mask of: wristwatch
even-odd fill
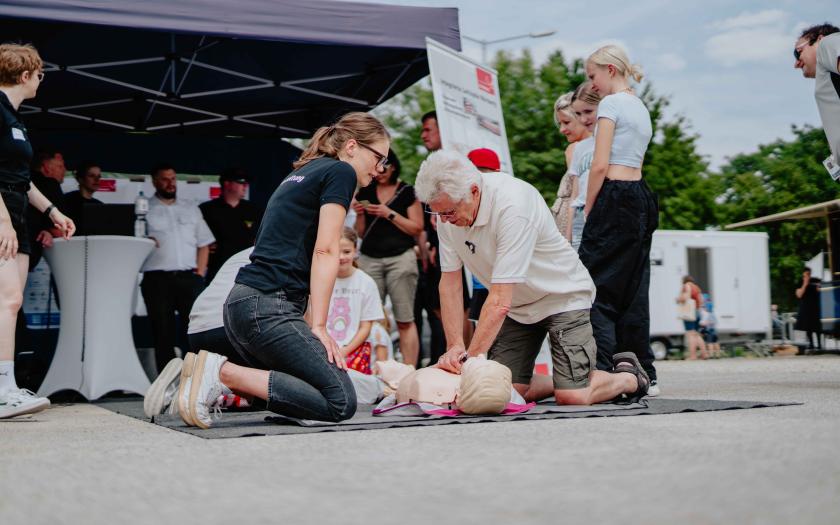
[[[389,221],[393,221],[396,217],[396,213],[392,211],[387,217],[387,218]]]

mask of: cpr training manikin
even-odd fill
[[[440,406],[454,405],[463,413],[476,415],[501,414],[511,400],[512,386],[512,378],[510,370],[502,364],[488,360],[483,356],[468,359],[464,364],[460,375],[451,373],[435,367],[424,368],[412,372],[400,380],[396,393],[396,403],[429,403]]]

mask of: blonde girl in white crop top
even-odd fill
[[[637,65],[632,64],[623,50],[616,45],[608,45],[597,50],[586,61],[586,73],[594,91],[601,95],[602,99],[598,107],[597,124],[595,135],[595,150],[589,174],[585,213],[588,214],[595,202],[605,179],[632,181],[642,179],[641,165],[648,145],[653,134],[649,112],[630,87],[630,79],[640,82],[642,75]]]

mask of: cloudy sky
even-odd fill
[[[814,84],[793,67],[792,48],[802,27],[827,21],[840,25],[840,13],[837,0],[605,0],[599,2],[575,0],[365,0],[369,2],[459,8],[461,33],[477,39],[488,40],[548,30],[557,31],[553,36],[537,39],[524,39],[488,46],[488,55],[499,49],[517,51],[529,46],[538,59],[559,48],[568,57],[584,57],[604,43],[619,43],[629,52],[631,60],[640,64],[657,92],[671,96],[671,112],[684,115],[700,138],[699,150],[715,166],[736,153],[754,151],[757,145],[789,137],[792,124],[820,124],[813,96]],[[480,45],[464,41],[464,52],[475,58],[481,57]]]

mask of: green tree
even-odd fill
[[[498,53],[494,66],[498,70],[501,99],[513,165],[516,175],[537,187],[548,201],[553,201],[560,179],[566,170],[564,152],[568,143],[558,131],[553,120],[553,103],[559,95],[574,88],[584,79],[582,62],[578,60],[567,66],[560,51],[555,51],[544,64],[537,67],[528,51],[518,58],[505,53]],[[403,165],[403,179],[413,181],[420,164],[427,153],[420,140],[421,123],[420,118],[425,112],[434,109],[434,100],[428,80],[423,80],[377,109],[376,114],[381,117],[392,132],[394,147]]]
[[[567,168],[564,153],[568,143],[564,136],[560,134],[554,122],[553,105],[558,96],[572,90],[584,80],[581,61],[576,61],[570,66],[566,64],[561,51],[555,51],[540,67],[536,66],[530,53],[526,50],[521,56],[516,57],[504,52],[497,53],[494,65],[499,74],[499,89],[513,166],[516,176],[535,186],[549,203],[554,201],[559,183]]]
[[[536,64],[528,50],[517,56],[502,52],[496,54],[494,66],[498,73],[501,101],[515,175],[535,186],[550,205],[554,200],[558,185],[566,169],[564,152],[569,142],[557,131],[553,116],[553,105],[558,96],[574,89],[585,80],[583,61],[578,59],[568,62],[560,50],[551,54],[543,64]],[[651,86],[646,85],[641,96],[650,110],[655,134],[646,156],[644,170],[647,180],[660,199],[661,228],[700,229],[716,224],[714,196],[717,190],[716,181],[705,173],[707,165],[696,149],[696,136],[689,132],[686,120],[680,117],[667,121],[663,114],[669,99],[655,94]],[[403,163],[403,178],[412,182],[426,152],[419,138],[421,127],[419,120],[422,114],[435,107],[429,82],[425,79],[376,110],[393,132],[395,150]]]
[[[706,173],[708,164],[697,151],[697,136],[689,133],[687,120],[682,115],[667,121],[663,114],[670,101],[665,97],[657,96],[649,84],[642,89],[641,97],[650,112],[654,137],[647,150],[643,167],[644,176],[650,187],[658,195],[660,211],[660,229],[676,229],[680,230],[701,229],[717,224],[714,199],[718,191],[716,181]]]
[[[840,198],[838,186],[826,173],[821,162],[830,152],[822,129],[793,126],[794,139],[787,141],[781,140],[759,147],[757,152],[735,156],[719,170],[719,187],[725,189],[720,197],[719,215],[722,225],[764,216],[830,200]],[[784,310],[795,310],[796,300],[793,292],[800,284],[804,262],[826,248],[825,222],[821,220],[798,220],[772,223],[747,229],[767,232],[769,236],[772,299]]]
[[[420,120],[422,115],[434,108],[433,94],[428,79],[424,79],[379,107],[373,112],[381,118],[392,134],[392,148],[397,154],[400,160],[402,168],[401,179],[413,183],[420,165],[428,154],[420,138],[422,126]]]

